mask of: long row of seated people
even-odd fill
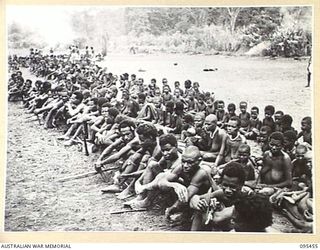
[[[118,77],[92,61],[70,61],[68,55],[44,55],[32,52],[29,56],[21,58],[14,56],[8,58],[11,74],[8,85],[9,100],[21,99],[27,113],[35,114],[46,129],[62,126],[66,126],[65,132],[60,138],[65,146],[85,143],[91,152],[98,152],[99,156],[94,165],[95,169],[109,185],[101,192],[106,193],[116,193],[117,198],[124,200],[124,205],[134,209],[149,208],[160,195],[169,196],[174,200],[165,211],[166,218],[170,220],[182,220],[189,223],[190,230],[199,231],[204,230],[245,231],[264,232],[269,231],[272,224],[272,199],[282,190],[308,194],[305,204],[310,214],[312,197],[312,126],[311,117],[307,116],[301,119],[301,132],[292,127],[293,118],[282,111],[276,111],[274,105],[267,105],[264,109],[264,117],[261,121],[259,117],[260,109],[253,105],[248,113],[248,104],[245,100],[239,103],[239,111],[234,103],[228,104],[226,109],[224,100],[216,100],[213,92],[202,92],[198,83],[186,80],[182,89],[179,81],[174,82],[174,90],[170,87],[166,78],[162,79],[160,87],[155,79],[151,79],[150,84],[145,84],[144,79],[125,73]],[[31,73],[42,77],[37,80],[24,79],[19,67],[28,67]],[[111,163],[118,163],[119,168],[112,177],[108,169]]]

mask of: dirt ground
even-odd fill
[[[123,209],[121,201],[115,198],[114,194],[103,194],[99,191],[107,185],[98,175],[92,177],[64,182],[58,182],[59,179],[72,175],[93,171],[92,164],[99,154],[93,154],[88,157],[81,152],[77,146],[66,147],[59,142],[55,138],[63,133],[56,129],[46,130],[39,126],[37,120],[25,122],[30,115],[25,113],[20,103],[9,103],[8,122],[8,138],[6,184],[5,225],[5,231],[175,231],[187,229],[179,225],[173,225],[165,220],[163,208],[155,205],[151,211],[132,213],[116,214],[112,215],[110,212]],[[288,232],[293,229],[292,224],[276,213],[274,219],[275,223],[274,227],[284,232]]]
[[[75,146],[66,147],[55,139],[63,132],[56,129],[46,130],[38,124],[37,120],[27,121],[30,115],[25,113],[20,103],[8,103],[7,162],[6,181],[5,226],[5,231],[172,231],[185,230],[180,226],[174,226],[165,221],[163,208],[156,206],[150,211],[118,214],[110,214],[110,212],[123,209],[122,205],[123,201],[117,200],[113,194],[102,194],[100,190],[107,185],[98,175],[82,179],[65,182],[58,182],[59,179],[72,175],[93,171],[93,162],[98,158],[98,154],[92,154],[88,157]],[[311,113],[309,108],[311,93],[301,88],[295,95],[296,106],[301,112],[297,113],[299,117],[303,116],[303,111],[307,110]],[[283,232],[290,232],[295,229],[287,219],[275,212],[274,219],[274,227]],[[307,103],[301,104],[307,95]],[[294,110],[290,103],[287,109]],[[305,76],[301,74],[300,80]],[[298,83],[298,78],[293,80]],[[286,81],[292,81],[292,77]],[[299,81],[303,85],[303,81]]]
[[[122,201],[115,199],[113,194],[103,194],[99,191],[106,186],[99,175],[91,177],[62,183],[57,181],[67,176],[93,171],[92,163],[98,158],[97,154],[87,157],[75,146],[66,147],[54,139],[63,133],[55,129],[45,131],[36,121],[26,122],[27,115],[18,103],[9,103],[8,145],[6,196],[5,231],[110,231],[165,230],[173,230],[167,226],[160,210],[156,211],[111,215],[109,212],[122,209]]]

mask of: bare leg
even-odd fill
[[[45,128],[50,128],[54,127],[52,123],[54,114],[55,114],[56,110],[57,109],[52,108],[48,113],[45,119]]]
[[[82,132],[83,132],[83,125],[81,125],[83,124],[79,125],[77,129],[76,130],[76,131],[72,137],[63,144],[65,145],[72,145],[76,137]]]
[[[191,229],[191,231],[203,231],[204,229],[204,223],[205,225],[204,219],[203,212],[199,211],[194,211],[192,222]]]

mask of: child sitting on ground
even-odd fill
[[[250,115],[247,111],[247,102],[243,101],[241,101],[239,105],[241,111],[239,115],[240,121],[241,121],[240,130],[239,130],[241,134],[245,134],[245,132],[248,132],[250,121]]]
[[[264,110],[265,114],[265,117],[262,122],[262,126],[268,126],[270,127],[272,132],[276,131],[275,130],[275,123],[273,119],[273,117],[275,110],[274,106],[270,105],[267,105]]]
[[[295,132],[291,130],[289,130],[283,133],[284,139],[284,148],[283,148],[286,153],[290,156],[291,160],[295,159],[296,149],[295,145],[297,137]]]
[[[305,183],[307,186],[311,188],[312,178],[312,164],[305,156],[308,151],[307,147],[304,145],[298,145],[296,149],[296,156],[294,160],[292,162],[293,167],[292,171],[292,175],[295,187],[295,182],[297,184],[301,182]]]
[[[308,143],[311,147],[312,145],[312,124],[311,117],[304,117],[301,122],[301,133],[300,131],[296,139],[300,139],[298,138],[302,137],[303,141],[304,142]]]
[[[276,111],[274,116],[275,122],[275,132],[281,132],[281,120],[284,114],[283,111],[278,111],[277,112]]]
[[[294,131],[297,135],[297,132],[292,126],[293,119],[292,118],[290,115],[286,114],[287,115],[283,115],[283,117],[281,119],[281,132],[283,133],[287,131]]]
[[[248,132],[244,134],[247,139],[256,140],[258,135],[259,135],[259,131],[262,125],[262,123],[258,117],[259,113],[259,108],[257,107],[252,107],[251,110],[251,116],[249,122]]]

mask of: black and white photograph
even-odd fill
[[[314,9],[312,5],[197,6],[117,5],[21,5],[6,5],[6,99],[6,148],[4,232],[185,232],[245,234],[296,234],[311,235],[315,233],[314,216],[314,191],[315,181],[313,141],[314,85],[313,71]]]

